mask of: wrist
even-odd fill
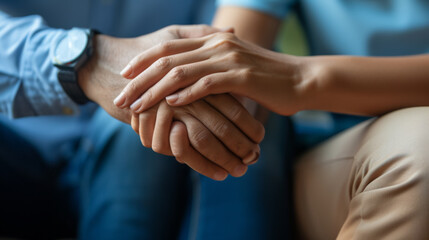
[[[88,61],[78,72],[78,83],[82,90],[89,99],[95,102],[98,102],[94,98],[94,90],[93,92],[94,86],[94,80],[95,72],[97,68],[97,65],[100,60],[100,49],[104,45],[100,42],[104,41],[104,35],[98,34],[93,37],[93,54]]]
[[[119,75],[119,71],[122,66],[115,66],[114,62],[115,54],[114,50],[117,45],[119,39],[105,35],[97,34],[93,39],[93,43],[94,51],[92,56],[86,64],[82,67],[78,73],[78,82],[81,88],[88,98],[96,103],[100,104],[100,97],[103,97],[102,91],[111,91],[114,89],[106,89],[106,87],[112,87],[102,83],[108,78],[112,78],[112,74]]]
[[[113,100],[117,97],[129,81],[119,75],[120,72],[135,54],[142,50],[142,46],[137,38],[128,39],[111,37],[106,35],[99,34],[94,37],[94,53],[87,63],[81,69],[78,73],[78,81],[81,88],[87,97],[98,104],[112,116],[124,122],[129,123],[131,119],[131,113],[129,109],[119,109],[113,104]]]
[[[296,90],[298,102],[299,110],[326,110],[326,106],[324,104],[326,99],[330,94],[335,69],[334,68],[335,64],[332,64],[332,60],[327,57],[298,57],[298,68]]]

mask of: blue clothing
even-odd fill
[[[69,154],[68,150],[82,135],[95,108],[94,106],[87,106],[80,108],[70,100],[64,92],[56,79],[57,69],[52,66],[48,51],[54,39],[64,32],[62,28],[81,27],[90,27],[110,35],[121,37],[129,37],[149,33],[169,25],[174,24],[209,23],[213,12],[213,2],[209,0],[200,1],[188,0],[178,2],[169,0],[163,1],[87,1],[83,0],[68,2],[61,1],[43,0],[35,2],[28,0],[0,1],[0,49],[8,49],[0,52],[0,108],[0,121],[17,131],[38,148],[43,157],[50,162]],[[30,116],[53,115],[62,115],[73,112],[77,114],[70,117],[40,117],[10,121],[8,118]],[[83,114],[77,115],[80,110]]]
[[[193,198],[191,202],[190,221],[189,229],[179,239],[206,240],[267,239],[292,239],[293,231],[291,188],[292,181],[293,151],[292,137],[290,123],[288,118],[272,114],[266,124],[265,138],[261,145],[261,155],[259,161],[254,165],[250,166],[246,175],[240,178],[228,178],[223,182],[216,182],[210,179],[199,176],[193,178]]]
[[[302,18],[307,35],[312,55],[341,55],[378,56],[396,56],[429,53],[429,14],[429,2],[425,0],[380,0],[370,1],[348,0],[321,1],[305,0],[218,0],[218,4],[241,6],[262,11],[277,17],[283,18],[293,6],[298,6],[297,11]]]
[[[188,240],[290,239],[289,199],[291,168],[291,145],[283,144],[289,141],[287,118],[274,115],[269,118],[265,139],[261,146],[262,150],[259,162],[250,168],[243,178],[229,178],[223,182],[215,182],[194,172],[190,172],[187,166],[178,164],[173,158],[154,153],[151,149],[142,147],[138,137],[127,125],[109,117],[105,111],[99,109],[89,123],[89,127],[68,167],[57,180],[56,169],[46,163],[28,143],[0,124],[0,141],[7,144],[0,145],[0,192],[4,197],[0,199],[0,234],[13,233],[15,237],[27,238],[37,236],[43,239],[67,237],[62,230],[73,230],[76,218],[80,218],[79,239],[177,239]],[[76,217],[74,199],[81,201],[81,215]],[[192,184],[189,184],[188,174],[192,174]]]
[[[346,55],[369,56],[399,56],[429,53],[429,0],[376,0],[372,1],[350,0],[317,1],[311,0],[218,0],[218,4],[240,6],[264,12],[283,19],[292,9],[296,10],[302,22],[308,41],[311,55]],[[298,133],[305,133],[301,138],[306,138],[308,143],[318,142],[368,118],[334,114],[330,116],[333,123],[330,128],[319,131],[312,129],[306,131],[299,128]]]
[[[78,107],[65,95],[56,79],[56,69],[52,67],[49,57],[49,47],[52,41],[68,27],[92,27],[112,36],[127,37],[136,36],[154,31],[171,24],[209,23],[214,5],[212,0],[157,1],[107,0],[92,0],[62,1],[46,0],[34,1],[28,0],[0,1],[0,113],[0,132],[2,137],[0,147],[0,174],[8,173],[7,181],[20,183],[11,190],[16,196],[25,196],[16,203],[26,205],[11,206],[16,199],[9,200],[5,206],[0,197],[0,214],[5,208],[9,215],[24,210],[29,214],[19,215],[17,221],[27,219],[34,232],[17,229],[23,238],[36,235],[51,239],[49,228],[56,222],[60,229],[74,228],[69,219],[79,218],[79,237],[83,239],[173,239],[180,232],[181,239],[212,239],[219,235],[223,239],[277,239],[286,237],[287,213],[287,168],[282,169],[287,152],[284,139],[287,135],[277,129],[287,129],[287,119],[277,116],[270,120],[273,125],[267,129],[266,145],[262,146],[261,163],[255,164],[244,179],[231,178],[223,183],[213,182],[198,174],[189,172],[188,168],[177,164],[174,159],[156,154],[149,149],[142,147],[138,137],[129,126],[114,119],[93,104]],[[61,213],[45,222],[34,216],[41,216],[43,212]],[[55,199],[60,198],[64,204],[54,205],[49,193],[55,188]],[[189,188],[188,174],[193,174],[193,189]],[[0,185],[0,194],[9,189],[8,184]],[[73,210],[80,206],[80,216],[73,216]],[[42,166],[38,168],[27,167],[30,163]],[[47,172],[49,177],[40,179],[31,176],[44,176]],[[71,111],[73,116],[64,116]],[[19,171],[23,174],[10,174]],[[10,121],[10,117],[19,118]],[[184,214],[186,221],[181,221]],[[37,199],[35,193],[41,194]],[[279,135],[283,137],[277,142]]]

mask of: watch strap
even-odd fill
[[[87,96],[86,96],[77,82],[77,74],[75,71],[67,69],[61,69],[58,73],[58,79],[61,79],[60,83],[65,92],[72,100],[78,104],[84,104],[90,101]]]

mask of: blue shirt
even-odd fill
[[[307,36],[311,55],[345,55],[368,56],[397,56],[429,53],[429,1],[425,0],[218,0],[218,5],[228,5],[239,6],[264,12],[280,19],[285,17],[292,9],[296,10],[303,23],[304,30]],[[307,133],[300,136],[308,139],[309,144],[320,141],[365,119],[361,117],[353,117],[345,115],[334,114],[330,116],[332,124],[318,131],[313,128],[307,126]],[[300,128],[297,133],[305,133],[306,129]],[[321,118],[328,122],[326,118]]]
[[[83,107],[79,107],[71,101],[60,86],[56,77],[57,69],[52,66],[49,51],[51,45],[56,37],[73,27],[95,28],[106,34],[121,37],[131,37],[149,33],[172,24],[210,23],[214,7],[213,0],[148,0],[144,1],[122,0],[76,0],[72,1],[40,0],[35,1],[29,0],[0,0],[0,113],[0,120],[20,133],[37,147],[45,158],[53,161],[60,157],[80,139],[93,112],[96,104],[89,104]],[[74,116],[63,116],[74,112]],[[43,115],[64,115],[62,116],[41,116]],[[9,118],[21,118],[14,120]]]

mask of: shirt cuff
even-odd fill
[[[65,30],[59,29],[54,29],[46,27],[40,17],[36,17],[27,39],[21,60],[21,66],[20,77],[21,83],[18,89],[13,102],[12,113],[14,118],[35,115],[69,115],[79,113],[79,108],[77,104],[72,101],[64,91],[57,78],[58,69],[54,67],[51,60],[50,49],[51,45],[54,44],[61,35],[65,34]]]

